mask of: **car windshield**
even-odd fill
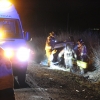
[[[20,25],[19,20],[15,19],[4,19],[0,18],[0,39],[2,35],[2,38],[22,38],[22,30]]]

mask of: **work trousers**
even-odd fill
[[[74,72],[73,69],[73,63],[72,58],[70,59],[64,59],[66,68],[69,68],[70,70],[70,72]]]
[[[84,56],[78,56],[77,59],[81,61],[88,62],[88,60],[87,55],[82,55]],[[81,72],[80,73],[80,74],[84,74],[85,72],[84,68],[80,67],[79,67]]]
[[[50,66],[50,61],[51,63],[50,58],[50,56],[52,52],[51,48],[50,50],[46,50],[46,54],[48,61],[48,66]]]

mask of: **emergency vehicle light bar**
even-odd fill
[[[0,0],[0,8],[6,8],[12,5],[12,3],[7,0]]]

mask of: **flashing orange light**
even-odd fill
[[[4,31],[2,30],[0,30],[0,38],[1,40],[4,36]]]
[[[1,30],[0,32],[0,40],[3,36]]]
[[[0,38],[2,38],[2,33],[0,33]]]
[[[6,0],[0,0],[0,8],[6,8],[10,6],[11,6],[12,3],[10,1]]]

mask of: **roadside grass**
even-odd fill
[[[98,94],[96,95],[100,95],[100,82],[97,82],[93,83],[89,80],[81,76],[68,72],[67,71],[55,70],[43,68],[38,67],[40,66],[35,65],[33,70],[34,70],[34,74],[33,77],[34,75],[37,81],[38,79],[37,83],[39,80],[38,86],[39,84],[41,88],[41,84],[45,84],[44,85],[44,86],[49,82],[50,85],[50,82],[54,81],[55,84],[52,84],[56,86],[58,82],[59,84],[60,82],[61,86],[64,84],[68,84],[69,85],[73,84],[76,86],[74,87],[79,86],[81,88],[82,86],[82,89],[89,89],[95,92],[96,93]],[[43,80],[44,80],[43,83],[40,81]],[[70,86],[71,88],[74,86]],[[37,69],[35,68],[37,67]],[[47,81],[48,80],[50,81]]]
[[[99,70],[100,68],[100,45],[99,45],[95,48],[93,48],[93,52],[94,56],[93,55],[94,65],[95,65],[97,70]]]
[[[69,93],[70,92],[74,91],[75,93],[73,94],[76,94],[78,90],[78,94],[76,95],[83,93],[81,94],[85,96],[89,94],[89,96],[97,96],[97,98],[100,94],[100,85],[99,81],[98,83],[92,83],[88,80],[81,76],[76,75],[69,72],[58,70],[51,70],[46,68],[42,68],[38,65],[40,64],[35,64],[34,66],[30,65],[28,71],[28,72],[31,76],[32,80],[33,78],[37,84],[37,86],[45,89],[45,87],[48,91],[51,88],[55,89],[56,87],[56,89],[64,91],[63,93],[67,94],[66,93],[66,90],[69,89],[70,89]],[[16,100],[33,100],[34,97],[34,100],[37,100],[41,98],[39,95],[37,99],[36,99],[37,95],[36,93],[37,93],[34,89],[34,87],[29,88],[31,89],[23,89],[15,90],[15,94]],[[57,91],[58,95],[61,95],[62,92],[60,91]],[[92,100],[91,99],[88,99],[88,100]],[[49,92],[51,93],[50,90]],[[93,100],[94,100],[96,99],[92,99]],[[45,100],[44,98],[43,100]],[[73,98],[72,100],[74,100]],[[30,81],[31,83],[31,80]]]

